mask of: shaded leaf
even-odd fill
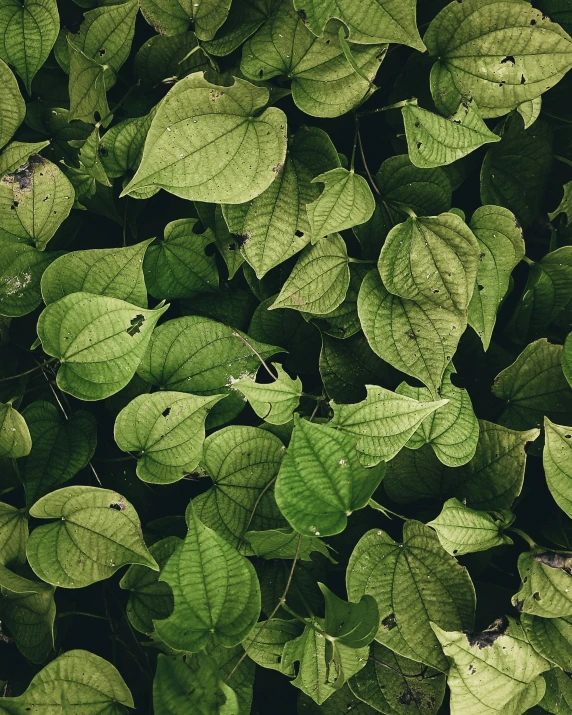
[[[257,415],[265,421],[271,424],[282,425],[290,421],[302,395],[302,383],[299,378],[293,379],[277,364],[273,366],[278,374],[275,382],[265,383],[255,382],[252,378],[246,377],[234,384],[234,388],[244,395]]]
[[[512,601],[519,611],[547,618],[555,618],[572,616],[572,554],[568,552],[560,552],[550,551],[537,547],[520,555],[518,561],[518,568],[522,583],[519,592],[513,596]]]
[[[325,601],[325,613],[324,630],[327,638],[331,641],[348,647],[357,649],[369,645],[374,638],[379,626],[379,615],[376,601],[372,596],[363,595],[358,602],[346,601],[338,597],[324,585],[320,583],[319,586]]]
[[[26,544],[28,537],[28,521],[25,510],[16,508],[8,504],[0,502],[0,565],[8,567],[21,566],[26,562]]]
[[[219,28],[224,23],[229,11],[231,0],[144,0],[141,4],[142,13],[148,22],[160,33],[166,35],[177,35],[187,30],[191,22],[198,38],[202,40],[211,40]]]
[[[312,561],[312,553],[319,553],[331,559],[330,553],[325,543],[320,539],[314,536],[303,536],[287,528],[262,531],[248,531],[244,537],[251,547],[255,555],[261,558],[269,560],[274,559],[293,559],[298,552],[298,560]],[[300,539],[300,547],[297,546]]]
[[[0,83],[2,87],[3,95],[3,100],[0,106],[0,149],[8,143],[23,120],[26,112],[25,104],[18,87],[17,81],[13,74],[7,65],[0,58]]]
[[[572,657],[572,617],[560,618],[544,618],[523,613],[521,617],[521,622],[528,639],[536,652],[548,660],[562,668],[568,668]]]
[[[23,457],[29,454],[32,447],[32,439],[25,418],[10,404],[6,404],[0,403],[0,458],[7,458],[15,459]]]
[[[546,416],[544,421],[545,437],[545,442],[543,454],[543,462],[547,483],[551,493],[557,504],[572,519],[572,429],[553,423]]]

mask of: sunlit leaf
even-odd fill
[[[277,378],[274,382],[266,383],[256,382],[250,377],[245,378],[234,384],[234,388],[243,394],[250,404],[252,408],[260,418],[271,424],[285,424],[291,420],[293,412],[297,407],[302,393],[302,383],[299,378],[293,379],[278,365],[276,365]]]
[[[556,424],[545,418],[544,424],[545,434],[545,444],[543,454],[543,461],[547,484],[556,502],[571,519],[572,516],[572,429]]]
[[[3,95],[2,102],[0,106],[0,148],[6,145],[22,122],[24,118],[26,110],[24,101],[20,93],[16,79],[8,66],[0,59],[0,79]]]
[[[546,550],[538,547],[520,555],[518,561],[518,568],[522,583],[519,592],[513,596],[513,604],[522,612],[549,618],[572,616],[572,554],[568,552],[559,552]]]

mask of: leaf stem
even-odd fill
[[[57,360],[58,358],[54,357],[47,360],[40,364],[37,364],[35,367],[21,373],[14,375],[8,377],[0,378],[0,382],[10,381],[32,373],[38,370],[42,370],[45,366]]]
[[[79,616],[83,616],[105,621],[105,622],[109,623],[108,618],[104,616],[93,614],[88,612],[72,610],[73,611],[68,611],[58,614],[57,617],[58,620],[65,617],[70,616],[78,615]]]
[[[536,542],[522,530],[518,528],[514,527],[508,527],[505,531],[509,531],[518,535],[527,542],[531,549],[537,546]]]
[[[355,158],[358,141],[359,127],[359,121],[356,115],[354,113],[354,126],[355,124],[354,133],[354,137],[350,168],[352,172],[354,172],[355,162]]]
[[[357,264],[361,264],[376,265],[377,261],[373,260],[359,259],[350,257],[348,260],[349,263]]]
[[[239,333],[237,331],[233,331],[233,335],[243,341],[247,346],[258,358],[265,369],[275,382],[278,379],[271,370],[268,365],[257,350]]]
[[[371,508],[382,513],[385,516],[390,519],[392,515],[403,520],[407,522],[408,518],[393,511],[375,501],[374,499],[370,498],[368,505]]]
[[[374,109],[368,110],[361,112],[357,115],[359,118],[395,109],[399,109],[404,107],[408,105],[415,105],[416,107],[418,101],[417,98],[411,98],[399,102]]]

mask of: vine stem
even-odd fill
[[[399,109],[409,105],[417,105],[417,98],[411,98],[389,105],[361,112],[356,116],[361,117],[368,116],[387,111],[395,109]]]
[[[10,381],[32,373],[38,370],[43,370],[44,366],[52,363],[58,359],[54,357],[48,360],[36,365],[35,367],[21,373],[14,375],[8,377],[0,378],[0,382]]]
[[[260,493],[255,502],[250,514],[249,519],[244,529],[237,547],[238,552],[243,545],[245,536],[251,524],[257,509],[261,501],[265,494],[269,491],[276,481],[277,477],[276,475],[264,488]]]
[[[514,527],[509,527],[505,530],[519,535],[522,539],[526,541],[531,548],[535,548],[537,545],[530,536],[528,536],[525,532],[518,528]]]
[[[82,611],[72,610],[73,611],[68,611],[61,613],[57,615],[57,619],[64,618],[64,617],[77,615],[78,616],[83,616],[105,621],[105,622],[109,622],[108,621],[107,617],[86,612]]]
[[[298,538],[297,546],[292,564],[284,591],[277,604],[268,618],[261,627],[257,635],[258,637],[263,632],[269,623],[279,610],[284,604],[293,580],[294,572],[298,559],[301,547],[302,535],[300,534]],[[256,641],[256,636],[244,651],[244,652],[223,682],[227,683],[247,656],[250,649]]]
[[[277,381],[278,378],[276,377],[260,354],[241,334],[236,331],[233,331],[233,335],[243,341],[251,351],[256,355],[267,372],[272,377],[273,381]]]
[[[374,499],[370,498],[368,505],[375,510],[381,512],[385,516],[390,519],[392,515],[404,521],[408,521],[408,518],[393,511],[375,501]]]

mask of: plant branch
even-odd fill
[[[42,370],[47,365],[56,361],[58,358],[54,357],[47,360],[40,364],[38,363],[35,367],[21,373],[14,375],[8,377],[0,378],[0,382],[4,382],[16,379],[32,373],[38,370]]]
[[[268,365],[257,350],[239,333],[237,331],[233,331],[233,335],[241,340],[245,343],[248,347],[258,358],[265,369],[275,382],[278,379],[271,370]]]

